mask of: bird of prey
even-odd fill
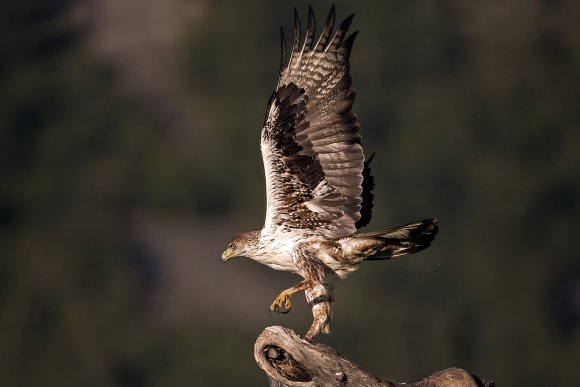
[[[356,233],[370,221],[373,196],[372,191],[374,184],[369,165],[372,157],[365,162],[357,118],[351,110],[356,94],[351,87],[349,57],[357,32],[346,36],[354,14],[346,18],[334,32],[335,10],[333,5],[319,37],[315,40],[315,16],[309,6],[308,23],[303,39],[298,14],[294,9],[294,36],[288,62],[283,29],[281,63],[277,86],[268,103],[261,136],[261,151],[264,163],[267,197],[265,224],[261,230],[242,233],[233,238],[222,255],[224,262],[233,257],[244,256],[275,269],[299,274],[304,279],[294,287],[281,291],[270,307],[271,312],[287,313],[291,308],[291,295],[304,290],[315,319],[305,338],[309,341],[320,332],[328,333],[331,316],[331,292],[333,280],[347,277],[363,261],[387,259],[417,252],[429,246],[438,230],[437,220],[433,218],[380,231]]]

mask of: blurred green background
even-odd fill
[[[260,228],[264,218],[264,181],[258,142],[265,106],[277,78],[280,23],[289,35],[294,4],[305,21],[308,2],[163,0],[34,0],[25,2],[1,2],[0,11],[0,381],[3,386],[117,386],[266,385],[265,376],[253,361],[253,342],[265,326],[277,324],[305,333],[312,318],[300,294],[290,315],[270,317],[267,308],[277,293],[299,279],[241,259],[222,264],[220,254],[234,233]],[[337,287],[333,334],[317,337],[357,363],[385,377],[411,382],[442,368],[457,365],[506,386],[574,386],[580,379],[580,194],[580,3],[573,1],[336,1],[339,20],[356,11],[353,30],[360,30],[352,55],[352,73],[358,98],[354,109],[360,119],[366,153],[376,152],[373,170],[376,180],[374,218],[367,230],[388,227],[432,216],[440,218],[440,233],[430,250],[400,260],[369,263]],[[332,2],[319,0],[313,5],[321,24]]]

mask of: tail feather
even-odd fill
[[[348,243],[351,253],[359,259],[374,260],[380,260],[387,259],[417,252],[429,247],[435,236],[438,231],[437,218],[432,218],[384,230],[352,235]]]

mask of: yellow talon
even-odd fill
[[[290,296],[286,291],[282,291],[276,298],[270,307],[270,311],[277,313],[281,313],[283,314],[288,313],[291,309],[292,305]]]

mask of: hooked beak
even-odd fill
[[[222,254],[222,260],[223,262],[227,262],[231,257],[232,259],[232,251],[230,249],[226,249]]]

